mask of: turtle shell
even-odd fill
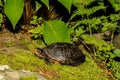
[[[49,63],[57,63],[71,65],[75,66],[73,65],[78,65],[85,61],[85,57],[81,50],[76,46],[68,43],[54,43],[42,49],[37,48],[36,50],[35,48],[35,54],[39,57],[45,59],[46,62]]]

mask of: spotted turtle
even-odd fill
[[[36,55],[40,58],[44,59],[47,64],[48,64],[51,63],[49,64],[53,63],[57,64],[57,63],[65,65],[69,65],[76,66],[84,62],[85,60],[85,56],[80,49],[76,46],[72,44],[68,43],[67,43],[61,42],[63,43],[54,43],[42,49],[38,48],[36,48],[34,52],[35,54]]]

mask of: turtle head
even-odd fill
[[[34,54],[40,58],[44,59],[45,57],[45,55],[43,49],[37,48],[36,48],[34,52]]]

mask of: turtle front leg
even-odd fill
[[[58,65],[62,64],[60,62],[52,59],[45,59],[45,63],[49,65],[51,65],[53,63]]]
[[[51,59],[47,58],[46,57],[45,62],[47,65],[51,65],[52,61],[51,63]]]

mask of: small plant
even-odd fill
[[[40,37],[42,37],[43,31],[43,29],[44,25],[42,24],[43,20],[41,17],[39,19],[37,16],[33,16],[33,18],[30,22],[31,25],[36,26],[34,29],[28,31],[33,34],[31,35],[36,39]]]
[[[65,23],[59,20],[47,21],[42,21],[42,18],[38,18],[35,16],[34,15],[32,22],[31,20],[31,24],[36,25],[36,28],[33,29],[28,32],[32,33],[33,37],[35,38],[42,37],[43,35],[46,44],[48,45],[49,44],[57,42],[66,42],[71,43],[71,41],[67,26]],[[40,23],[42,24],[39,24]]]
[[[117,79],[120,79],[120,63],[118,59],[118,61],[114,59],[115,58],[116,58],[120,59],[120,49],[115,49],[114,51],[114,58],[112,60],[111,58],[111,60],[107,65],[107,66]]]
[[[109,69],[118,80],[120,79],[120,62],[113,60],[111,61],[107,64],[107,66]]]

